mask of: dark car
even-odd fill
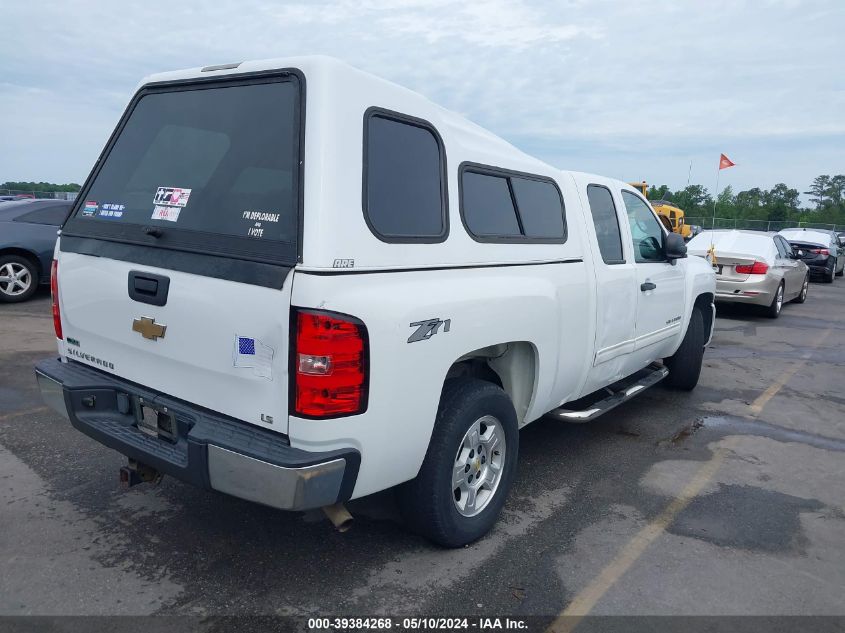
[[[48,199],[27,199],[0,203],[0,302],[17,302],[26,300],[33,295],[39,284],[49,284],[51,265],[58,227],[64,223],[72,205],[71,201]]]
[[[830,230],[804,228],[800,229],[794,228],[780,231],[780,235],[787,239],[802,261],[809,267],[811,275],[822,278],[826,283],[832,283],[836,276],[842,276],[845,269],[845,246],[838,234]]]

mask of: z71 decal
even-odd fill
[[[443,332],[450,332],[451,319],[442,320],[438,318],[434,318],[428,320],[410,323],[409,326],[417,328],[412,335],[408,338],[407,343],[411,343],[428,339],[437,334],[442,324],[443,328]]]

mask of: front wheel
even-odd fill
[[[497,385],[473,377],[447,381],[445,385],[427,454],[417,477],[397,488],[397,500],[406,525],[444,547],[459,547],[479,539],[489,531],[500,514],[516,472],[519,436],[515,410],[508,395]]]
[[[681,390],[692,390],[698,383],[703,360],[705,338],[703,314],[698,307],[694,307],[691,314],[686,334],[680,346],[674,355],[664,360],[664,364],[669,370],[669,374],[664,380],[664,384],[669,387]]]

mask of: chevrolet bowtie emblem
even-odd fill
[[[146,317],[141,317],[141,318],[133,320],[132,326],[132,330],[139,333],[145,338],[155,341],[159,338],[164,338],[167,327],[166,325],[157,324],[154,319]]]

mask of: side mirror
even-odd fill
[[[671,262],[678,259],[687,257],[687,246],[683,239],[679,234],[674,233],[670,233],[665,236],[664,243],[664,256]]]

